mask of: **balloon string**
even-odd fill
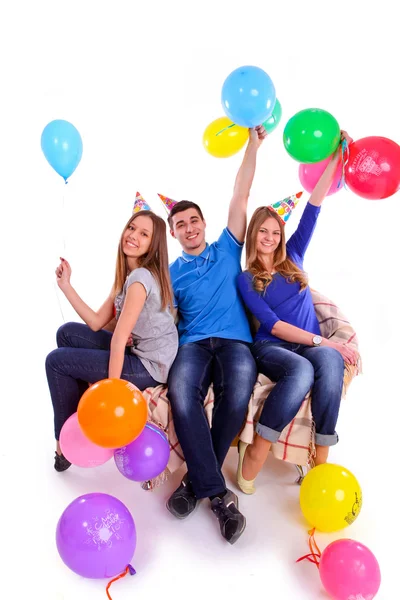
[[[59,289],[56,282],[55,284],[54,282],[54,287],[55,293],[57,300],[58,304],[61,314],[63,322],[66,323],[64,315],[62,308],[61,302],[59,296]]]
[[[308,532],[309,536],[308,544],[310,550],[310,554],[305,555],[297,559],[296,563],[306,559],[310,562],[314,564],[319,568],[319,564],[321,556],[321,552],[316,542],[315,537],[315,528],[314,528]]]
[[[349,161],[349,153],[347,140],[343,140],[341,144],[341,151],[342,171],[342,175],[337,187],[339,188],[343,185],[344,188],[347,189],[345,181],[345,169]]]
[[[61,213],[61,217],[62,239],[62,251],[63,257],[65,257],[66,243],[66,218],[65,201],[66,191],[64,187],[64,191],[62,195]]]
[[[230,128],[234,127],[236,124],[234,124],[234,123],[226,127],[217,133],[216,136],[220,135],[223,132]]]
[[[61,206],[61,219],[60,217],[61,229],[62,251],[63,258],[65,257],[66,243],[66,229],[65,206],[65,197],[66,193],[65,188],[62,195]],[[59,289],[56,283],[54,283],[54,287],[57,300],[62,319],[65,324],[65,319],[59,295]],[[66,185],[69,182],[65,181]]]
[[[107,596],[109,600],[113,600],[109,592],[109,590],[112,584],[116,581],[126,576],[127,574],[134,575],[136,574],[136,572],[131,565],[127,565],[124,572],[119,575],[111,580],[108,584],[106,588],[106,590]]]

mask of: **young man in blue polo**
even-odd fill
[[[241,270],[240,262],[246,230],[248,199],[255,172],[257,152],[266,134],[265,129],[261,126],[249,131],[249,142],[237,176],[229,209],[228,224],[217,241],[209,246],[205,240],[206,225],[201,209],[190,201],[174,202],[160,195],[170,212],[168,220],[172,234],[182,245],[182,255],[169,267],[179,316],[180,347],[168,379],[168,397],[171,405],[175,429],[184,454],[188,470],[180,485],[167,502],[167,509],[180,520],[187,517],[195,508],[201,498],[210,498],[212,510],[218,518],[222,535],[231,544],[235,543],[245,529],[246,521],[238,509],[238,497],[227,489],[221,468],[232,442],[243,425],[249,401],[257,375],[256,366],[250,350],[252,338],[245,310],[237,290],[236,280]],[[211,431],[203,407],[205,397],[212,382],[215,396]]]

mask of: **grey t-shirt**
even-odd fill
[[[132,352],[137,355],[151,376],[160,383],[166,383],[169,371],[177,353],[178,347],[178,334],[170,309],[162,310],[160,288],[154,277],[147,268],[136,268],[127,276],[122,292],[114,299],[117,320],[121,313],[129,286],[136,282],[141,283],[146,291],[146,301],[132,332],[133,342]]]

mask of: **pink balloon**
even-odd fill
[[[299,164],[299,177],[301,184],[308,193],[312,193],[315,187],[325,170],[325,169],[332,158],[329,157],[321,162],[310,164]],[[343,172],[341,161],[339,163],[335,173],[334,179],[328,192],[328,196],[333,194],[340,190],[343,186],[344,181],[342,179]]]
[[[326,590],[334,600],[372,600],[378,592],[381,581],[380,569],[377,560],[371,551],[361,543],[348,539],[340,539],[328,545],[322,553],[319,566],[320,578]]]
[[[82,431],[78,421],[77,412],[66,421],[62,428],[60,435],[60,444],[62,452],[66,459],[70,461],[73,465],[86,468],[95,467],[105,463],[114,455],[114,450],[98,446],[89,440]]]

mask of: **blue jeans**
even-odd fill
[[[69,417],[76,412],[80,398],[88,388],[88,383],[93,383],[108,378],[108,371],[112,333],[104,330],[94,332],[87,325],[79,323],[66,323],[60,327],[57,333],[57,349],[53,350],[46,358],[46,371],[54,412],[55,437],[58,441],[62,426]],[[142,391],[147,387],[159,385],[150,375],[137,356],[126,350],[121,378],[133,383]]]
[[[338,441],[338,436],[335,430],[341,401],[344,372],[344,361],[340,353],[335,349],[328,347],[312,347],[286,342],[278,343],[262,340],[255,343],[252,349],[259,371],[276,383],[265,403],[256,430],[260,436],[272,442],[276,442],[285,426],[295,417],[308,391],[312,389],[311,407],[316,431],[316,444],[323,446],[335,445]]]
[[[213,337],[196,342],[184,344],[180,347],[168,378],[168,396],[171,406],[175,428],[187,465],[189,478],[197,498],[209,497],[227,490],[221,468],[232,441],[241,429],[246,416],[249,401],[257,375],[256,365],[248,344],[238,341]],[[204,410],[204,399],[212,382],[215,400],[214,401],[211,431]]]

